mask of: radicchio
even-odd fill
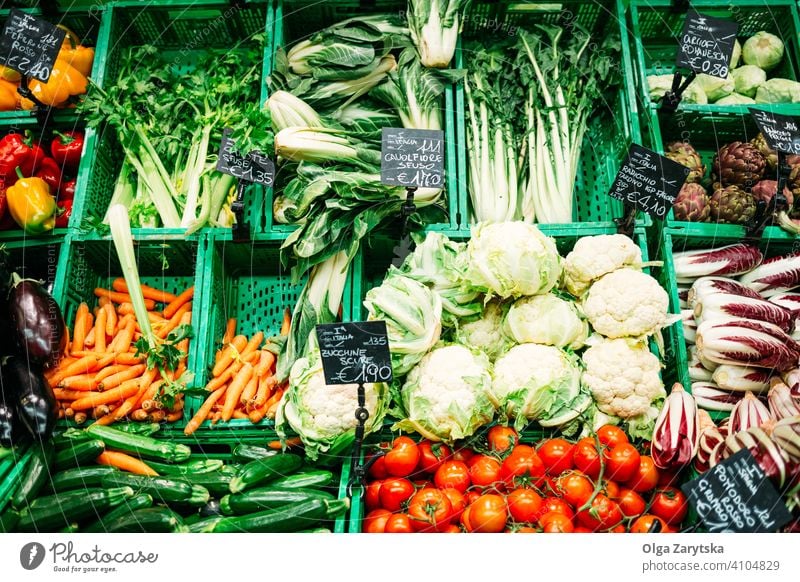
[[[699,324],[695,343],[703,357],[718,363],[767,368],[782,371],[796,367],[800,356],[800,345],[777,326],[769,323],[743,319],[726,321],[709,321]]]
[[[715,447],[716,447],[724,442],[724,438],[708,413],[703,410],[698,410],[698,421],[700,432],[697,453],[694,462],[695,469],[700,473],[707,471],[710,467],[710,460]]]
[[[699,439],[698,412],[694,398],[684,390],[680,384],[676,383],[665,401],[659,417],[656,421],[653,436],[651,440],[651,455],[656,466],[662,469],[676,471],[690,464],[696,453]]]
[[[745,297],[727,293],[713,293],[705,295],[700,301],[695,302],[694,314],[700,324],[704,321],[734,318],[738,318],[769,322],[781,328],[784,332],[791,333],[795,324],[795,317],[792,312],[780,306],[760,298]]]
[[[713,275],[736,275],[749,272],[759,265],[763,259],[763,255],[757,247],[742,243],[738,243],[714,249],[704,249],[673,253],[674,266],[676,277],[684,280]]]
[[[793,289],[800,286],[800,253],[795,253],[788,255],[769,258],[752,271],[741,276],[739,281],[758,292],[764,297],[770,297]]]
[[[770,410],[761,402],[755,397],[753,393],[748,391],[744,396],[736,405],[732,411],[730,417],[730,429],[731,433],[736,433],[741,431],[745,431],[752,427],[758,427],[771,418]]]

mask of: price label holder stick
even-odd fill
[[[365,393],[365,387],[363,382],[358,382],[358,406],[355,412],[355,417],[358,423],[355,429],[355,439],[352,454],[351,464],[352,468],[348,484],[348,496],[352,497],[352,493],[353,489],[356,484],[363,487],[366,483],[366,475],[367,467],[362,463],[361,454],[365,432],[365,426],[370,414],[366,408]]]
[[[237,180],[236,197],[231,206],[231,210],[235,216],[235,222],[232,228],[232,238],[233,242],[246,242],[250,240],[250,229],[249,225],[244,218],[244,194],[245,190],[250,183],[242,179]]]
[[[42,130],[44,130],[50,118],[52,108],[44,104],[36,98],[32,91],[30,90],[28,78],[24,75],[21,75],[20,86],[17,88],[17,92],[24,98],[31,100],[37,106],[33,111]]]
[[[667,115],[671,115],[675,113],[680,103],[683,94],[690,84],[696,77],[696,73],[691,71],[684,81],[681,71],[676,71],[674,75],[671,90],[665,93],[661,100],[661,106],[659,111]]]

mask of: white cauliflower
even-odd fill
[[[414,431],[431,440],[450,442],[470,436],[480,427],[489,423],[493,419],[494,409],[489,396],[491,385],[490,364],[487,357],[481,353],[476,354],[463,346],[451,345],[438,348],[427,354],[409,373],[402,389],[402,402],[407,418],[394,425],[393,429]]]
[[[653,334],[667,322],[668,296],[666,292],[653,277],[633,269],[626,268],[609,273],[592,285],[583,302],[584,313],[595,331],[608,338],[633,337],[640,337]]]
[[[599,410],[604,413],[626,419],[646,414],[654,401],[664,398],[666,393],[659,375],[660,369],[659,359],[649,351],[643,342],[634,343],[624,339],[603,339],[585,351],[582,357],[585,367],[582,383],[590,389]]]
[[[629,237],[620,234],[583,237],[577,241],[573,249],[567,256],[564,262],[564,286],[574,296],[579,297],[587,290],[592,283],[604,275],[625,267],[635,267],[642,263],[641,249]]]
[[[588,323],[582,316],[574,302],[565,300],[553,294],[547,294],[518,299],[511,306],[504,320],[503,331],[517,343],[537,343],[576,350],[582,347],[588,336]]]
[[[455,336],[457,343],[482,351],[493,361],[512,344],[511,340],[503,334],[502,328],[504,309],[498,301],[491,301],[484,308],[481,317],[459,323]]]

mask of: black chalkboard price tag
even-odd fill
[[[738,24],[733,21],[715,18],[701,14],[693,10],[688,10],[687,15],[679,42],[679,48],[676,61],[677,67],[685,67],[697,73],[703,73],[720,78],[727,78],[734,47],[738,30]]]
[[[55,61],[66,35],[66,31],[53,25],[46,21],[16,9],[12,9],[5,23],[0,40],[0,63],[20,73],[46,83],[50,78]]]
[[[776,532],[791,520],[791,514],[749,450],[742,450],[723,461],[699,477],[681,486],[689,500],[710,533],[721,533],[726,532],[751,533]]]
[[[316,333],[321,355],[325,380],[327,385],[350,384],[360,384],[392,381],[392,367],[385,321],[371,321],[331,324],[321,324],[316,326]]]
[[[755,108],[749,108],[751,114],[759,129],[763,134],[768,144],[772,149],[789,154],[800,154],[800,120],[794,117],[778,114]]]
[[[225,129],[221,140],[216,170],[223,173],[228,174],[244,181],[260,184],[270,188],[274,182],[275,170],[274,163],[268,157],[257,151],[251,152],[246,157],[241,155],[236,149],[234,140],[230,139],[231,130]]]
[[[612,197],[634,205],[639,209],[659,219],[663,220],[672,206],[690,171],[684,166],[637,144],[632,144],[609,192]]]
[[[402,186],[408,188],[442,188],[444,184],[444,132],[439,130],[421,130],[397,128],[383,128],[381,150],[381,182],[387,185]]]

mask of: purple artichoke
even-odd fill
[[[771,180],[763,179],[753,186],[751,193],[757,200],[762,200],[769,203],[775,195],[777,191],[778,182],[775,180]],[[793,194],[791,190],[785,186],[784,189],[784,194],[790,207],[793,205]]]
[[[710,211],[712,219],[721,223],[744,224],[748,222],[754,218],[756,211],[756,200],[753,195],[734,185],[716,189],[713,194],[710,200]]]
[[[766,160],[759,150],[749,142],[742,142],[736,141],[722,147],[715,157],[712,165],[715,183],[719,183],[722,188],[726,188],[730,186],[737,186],[748,192],[763,177],[766,166]]]
[[[750,142],[762,155],[765,159],[770,173],[774,175],[777,167],[778,159],[777,152],[769,147],[763,134],[760,133],[754,138]]]
[[[697,183],[685,183],[681,189],[675,202],[673,208],[674,216],[676,220],[683,221],[702,222],[707,220],[711,211],[708,194],[703,186]]]
[[[706,170],[706,166],[704,165],[700,156],[693,146],[687,142],[673,142],[667,145],[665,156],[670,159],[685,166],[691,170],[685,182],[690,183],[700,182],[705,174]]]

